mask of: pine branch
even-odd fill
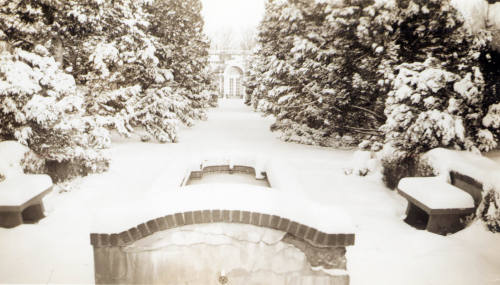
[[[361,110],[369,113],[380,119],[385,119],[383,120],[387,119],[385,117],[380,115],[373,111],[363,107],[356,105],[351,105],[352,108],[353,106],[353,108]]]
[[[343,128],[349,129],[354,131],[358,133],[369,135],[379,136],[383,136],[383,133],[380,131],[376,129],[370,129],[354,127],[347,126],[343,126]]]

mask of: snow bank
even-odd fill
[[[24,154],[29,151],[29,148],[21,144],[16,141],[4,141],[0,143],[0,174],[4,175],[4,176],[8,177],[12,175],[19,175],[24,173],[23,168],[20,164],[20,161],[24,158]]]
[[[368,151],[357,150],[353,153],[351,161],[347,162],[347,166],[344,170],[344,173],[348,175],[353,173],[357,175],[364,176],[369,173],[373,173],[380,169],[379,161],[372,152]]]
[[[142,199],[136,202],[134,207],[98,209],[94,212],[94,220],[92,232],[103,233],[121,232],[152,219],[171,214],[210,209],[233,210],[247,211],[280,216],[314,228],[325,233],[353,233],[354,229],[350,217],[340,209],[333,207],[322,206],[294,193],[285,193],[268,188],[244,184],[202,184],[185,186],[183,191],[173,191],[158,193],[154,195],[143,195]]]
[[[445,177],[449,181],[449,172],[454,171],[470,177],[483,184],[483,190],[487,191],[493,189],[498,192],[500,192],[500,165],[492,160],[480,155],[465,151],[458,151],[441,148],[437,148],[427,152],[423,155],[423,159],[427,160],[434,169],[438,171],[439,175]]]
[[[298,180],[294,173],[301,170],[294,171],[293,167],[291,166],[291,162],[284,159],[271,159],[266,166],[266,172],[268,181],[272,188],[279,191],[283,191],[287,193],[304,193],[304,187]]]

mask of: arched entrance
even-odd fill
[[[228,65],[224,72],[224,84],[223,93],[225,98],[243,98],[244,92],[244,86],[242,85],[243,81],[244,72],[242,68],[236,65]]]

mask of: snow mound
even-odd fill
[[[192,211],[217,209],[224,210],[235,210],[255,212],[284,217],[326,233],[354,233],[354,228],[351,219],[345,212],[338,208],[324,206],[314,202],[299,194],[279,191],[269,188],[243,184],[201,184],[184,186],[186,191],[174,191],[160,192],[153,195],[143,195],[140,200],[135,201],[135,205],[131,207],[122,207],[102,209],[97,209],[94,213],[94,220],[92,232],[120,232],[136,226],[149,220],[167,215]]]
[[[0,174],[1,174],[7,177],[22,174],[24,173],[23,168],[20,164],[20,161],[24,158],[25,153],[29,151],[29,148],[23,145],[16,141],[4,141],[0,143]]]
[[[437,170],[440,176],[444,176],[448,180],[450,171],[454,171],[470,177],[483,184],[483,190],[487,191],[493,189],[497,192],[500,192],[500,164],[497,163],[490,159],[475,153],[464,151],[458,151],[441,148],[437,148],[427,152],[423,155],[423,159],[427,160],[432,167]]]
[[[367,175],[367,174],[376,172],[379,167],[377,158],[375,156],[371,151],[366,151],[358,150],[354,152],[351,160],[348,165],[344,170],[345,175],[353,174],[363,176]]]

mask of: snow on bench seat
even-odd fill
[[[51,178],[47,175],[18,175],[20,176],[9,177],[4,181],[0,183],[0,209],[7,209],[7,207],[12,207],[13,209],[20,206],[44,192],[48,190],[52,185]]]
[[[29,148],[16,141],[2,141],[0,144],[0,174],[4,175],[6,180],[0,181],[0,227],[13,227],[26,222],[36,222],[44,217],[44,211],[42,199],[52,189],[52,179],[47,175],[28,175],[24,173],[21,161]]]
[[[0,182],[0,226],[9,228],[14,227],[25,222],[36,222],[44,217],[44,209],[42,200],[44,196],[50,192],[52,188],[52,182],[50,177],[46,175],[26,175],[16,175],[8,176],[5,181]]]
[[[460,189],[435,177],[408,177],[401,179],[397,188],[403,193],[422,204],[431,213],[444,212],[438,210],[457,209],[474,209],[474,201],[471,195]]]

